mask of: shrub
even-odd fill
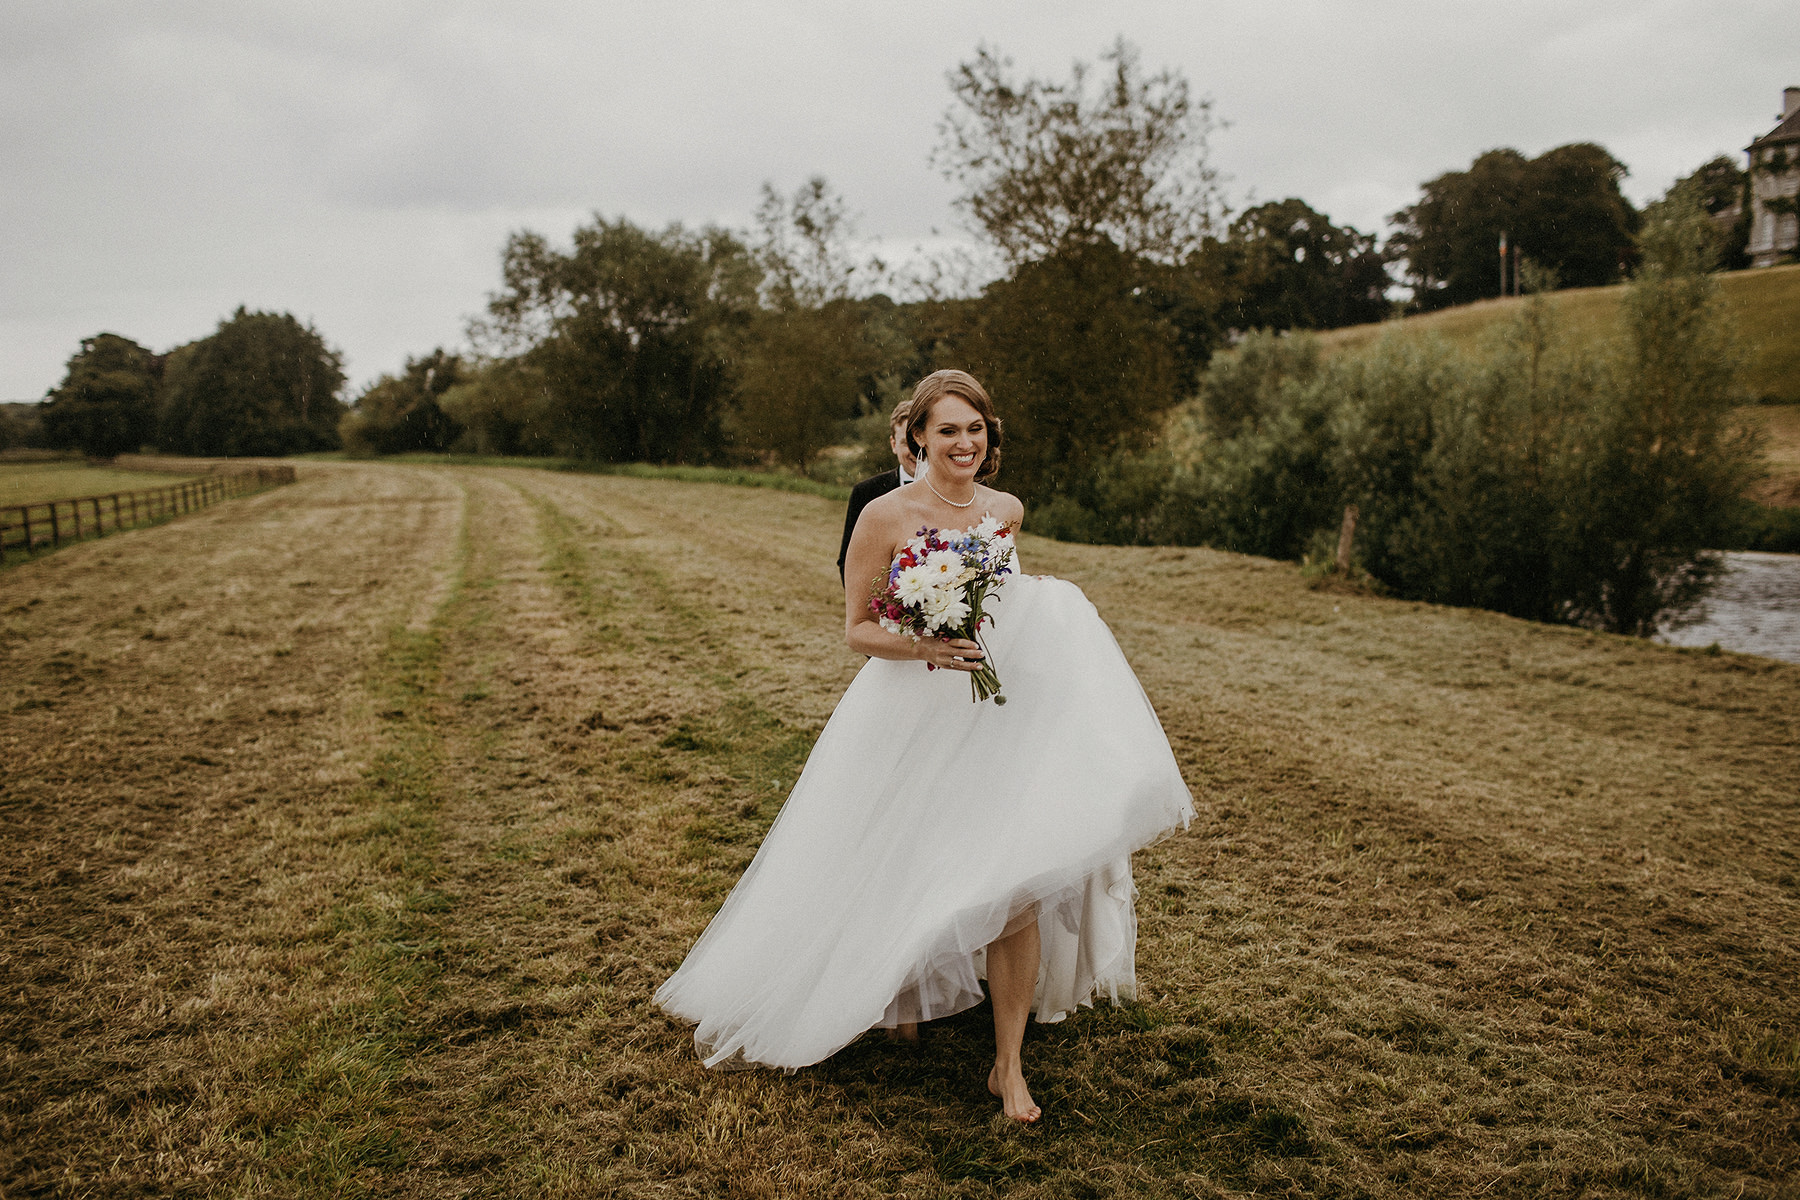
[[[401,376],[384,375],[366,389],[340,421],[339,430],[345,449],[353,455],[398,454],[412,452],[442,452],[448,450],[461,434],[461,426],[441,409],[440,398],[464,379],[464,364],[459,356],[437,349],[430,356],[409,360]]]
[[[1787,545],[1796,525],[1739,501],[1757,457],[1754,439],[1734,427],[1731,335],[1719,312],[1713,283],[1699,271],[1695,228],[1675,225],[1646,232],[1646,268],[1628,292],[1610,354],[1596,356],[1561,339],[1554,300],[1535,297],[1479,356],[1461,357],[1440,340],[1388,336],[1366,351],[1321,364],[1304,340],[1255,335],[1213,360],[1201,390],[1208,434],[1185,463],[1163,454],[1105,459],[1033,516],[1040,531],[1083,540],[1201,543],[1285,559],[1317,554],[1333,540],[1346,502],[1360,506],[1356,562],[1396,595],[1642,636],[1679,619],[1701,599],[1720,567],[1715,549],[1754,537],[1759,545]]]

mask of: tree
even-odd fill
[[[45,406],[40,403],[0,403],[0,450],[15,447],[47,448],[42,425],[42,410]]]
[[[158,443],[165,451],[201,455],[280,455],[336,448],[339,444],[337,428],[345,407],[338,397],[345,381],[340,353],[329,347],[317,330],[286,313],[251,312],[240,306],[211,336],[173,350],[168,356],[160,402]]]
[[[1098,87],[1090,90],[1090,65],[1077,60],[1066,83],[1013,78],[1013,62],[985,45],[949,75],[955,102],[943,118],[933,163],[965,189],[957,203],[1012,265],[1106,242],[1130,256],[1177,264],[1199,245],[1212,224],[1217,201],[1216,172],[1207,164],[1207,138],[1213,126],[1209,100],[1193,100],[1186,80],[1172,70],[1145,77],[1135,48],[1121,39],[1099,59],[1106,69]]]
[[[443,451],[450,448],[462,431],[460,425],[443,411],[440,402],[445,393],[466,379],[462,359],[439,348],[426,357],[409,358],[401,376],[384,375],[368,387],[345,414],[339,428],[345,448],[355,454],[391,454],[418,451]]]
[[[711,227],[693,235],[676,223],[656,234],[629,223],[598,218],[576,230],[570,250],[555,249],[537,233],[521,232],[510,236],[503,255],[503,290],[489,297],[488,318],[471,326],[476,343],[523,353],[546,398],[544,435],[563,453],[604,461],[694,461],[715,455],[723,445],[722,423],[731,343],[754,312],[761,271],[744,244],[728,232]]]
[[[1225,243],[1209,243],[1206,253],[1224,256],[1228,287],[1220,320],[1237,329],[1324,329],[1378,321],[1388,313],[1387,289],[1391,282],[1375,238],[1350,227],[1339,227],[1296,197],[1251,208],[1234,219]]]
[[[813,176],[789,198],[765,181],[757,214],[755,257],[764,273],[759,296],[771,308],[817,307],[852,296],[856,275],[874,276],[880,264],[872,262],[867,270],[855,262],[850,246],[855,227],[843,197],[833,191],[824,176]]]
[[[451,448],[458,451],[486,455],[550,455],[557,449],[548,390],[541,372],[524,356],[497,358],[462,367],[461,380],[440,396],[439,408],[462,430]]]
[[[51,447],[76,448],[92,456],[107,457],[138,449],[154,439],[156,424],[156,392],[163,368],[163,359],[129,338],[108,332],[82,340],[80,350],[69,360],[64,382],[50,393],[41,411],[45,439]]]
[[[1390,218],[1399,228],[1388,244],[1389,255],[1406,260],[1406,278],[1414,289],[1417,308],[1434,309],[1500,295],[1498,247],[1502,235],[1524,255],[1553,272],[1563,286],[1597,286],[1617,282],[1634,258],[1639,217],[1619,188],[1627,169],[1599,145],[1579,143],[1558,147],[1532,160],[1511,149],[1492,150],[1478,157],[1467,171],[1445,173],[1423,185],[1423,198]]]
[[[746,448],[766,453],[802,471],[833,441],[840,423],[855,416],[868,394],[866,389],[883,365],[882,349],[866,335],[862,305],[842,298],[816,308],[802,307],[757,312],[740,340],[732,367],[736,398],[731,424],[737,442]]]
[[[1712,247],[1710,222],[1699,205],[1676,206],[1644,231],[1644,266],[1622,298],[1619,346],[1590,442],[1594,449],[1586,464],[1588,496],[1576,515],[1579,555],[1590,566],[1568,600],[1570,619],[1616,632],[1647,636],[1698,605],[1723,567],[1713,548],[1730,533],[1738,501],[1755,472],[1761,454],[1750,433],[1732,421],[1732,407],[1741,400],[1734,381],[1739,352],[1719,298],[1717,282],[1705,273]]]
[[[1720,155],[1673,183],[1662,199],[1650,205],[1643,214],[1647,226],[1668,219],[1678,219],[1682,207],[1697,208],[1707,215],[1711,227],[1709,261],[1705,269],[1738,270],[1750,265],[1746,250],[1750,232],[1749,174],[1728,157]]]
[[[1000,483],[1030,503],[1045,503],[1057,494],[1079,491],[1096,468],[1118,450],[1139,450],[1154,441],[1162,416],[1181,396],[1185,383],[1176,331],[1139,293],[1140,262],[1108,242],[1073,246],[1054,256],[1021,265],[1010,278],[992,284],[979,299],[942,304],[926,332],[935,366],[962,366],[981,379],[997,403],[1007,439]]]
[[[848,247],[854,230],[844,204],[822,177],[814,177],[789,200],[767,183],[758,216],[760,235],[755,254],[763,269],[762,303],[736,343],[732,373],[736,393],[732,424],[738,443],[804,470],[834,438],[838,425],[868,406],[877,388],[877,380],[913,355],[913,348],[883,317],[893,307],[889,302],[867,303],[852,299],[852,284],[859,270]]]
[[[932,365],[965,367],[981,377],[1000,406],[1008,437],[1003,483],[1033,504],[1090,491],[1115,454],[1141,448],[1153,441],[1161,417],[1190,383],[1214,333],[1205,296],[1183,267],[1213,226],[1217,203],[1216,174],[1206,161],[1211,102],[1192,99],[1186,79],[1169,70],[1145,76],[1135,49],[1121,39],[1101,57],[1103,73],[1077,61],[1067,82],[1015,79],[1012,62],[986,46],[949,75],[955,102],[941,123],[934,163],[965,190],[957,202],[1010,266],[1010,276],[988,286],[978,299],[942,303],[932,308],[924,334]]]

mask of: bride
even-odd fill
[[[987,1083],[1010,1118],[1030,1123],[1040,1116],[1023,1075],[1021,1048],[1028,1015],[1052,1023],[1101,996],[1116,1004],[1135,995],[1136,923],[1129,854],[1190,821],[1192,801],[1155,714],[1106,625],[1076,586],[1050,577],[1008,576],[987,601],[995,621],[985,637],[1009,703],[972,703],[964,678],[986,656],[973,640],[912,638],[883,630],[868,605],[870,587],[919,529],[964,530],[989,516],[1016,528],[1024,513],[1019,499],[985,485],[1001,464],[1002,428],[986,391],[966,372],[945,370],[929,375],[915,389],[907,443],[929,468],[920,483],[885,494],[863,509],[846,562],[846,641],[869,660],[847,689],[753,862],[679,969],[655,994],[665,1011],[696,1024],[695,1043],[707,1067],[759,1064],[791,1070],[822,1061],[873,1026],[915,1037],[917,1024],[980,1004],[984,975],[992,1002],[997,1052]]]

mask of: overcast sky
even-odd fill
[[[765,179],[784,190],[823,173],[859,214],[861,231],[896,251],[958,230],[952,188],[927,163],[949,95],[944,74],[985,40],[1034,75],[1060,77],[1122,35],[1140,46],[1146,68],[1175,67],[1229,125],[1212,143],[1232,204],[1297,195],[1338,222],[1386,234],[1386,216],[1416,198],[1419,183],[1501,145],[1533,155],[1569,141],[1598,141],[1631,168],[1625,191],[1640,204],[1717,152],[1735,152],[1774,123],[1783,86],[1800,84],[1800,5],[1792,1],[1265,0],[859,4],[709,0],[705,2],[298,0],[3,0],[0,20],[0,399],[34,399],[56,384],[82,337],[113,330],[162,351],[205,334],[240,304],[299,315],[343,351],[356,386],[437,345],[454,346],[498,279],[498,254],[508,231],[528,226],[559,240],[595,211],[647,223],[747,225]]]

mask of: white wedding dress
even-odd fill
[[[695,1043],[707,1066],[763,1065],[791,1070],[823,1060],[871,1028],[948,1016],[982,1001],[983,952],[1015,915],[1036,904],[1042,951],[1034,1009],[1039,1021],[1057,1021],[1101,995],[1114,1003],[1134,997],[1136,922],[1129,855],[1191,820],[1192,800],[1155,713],[1104,621],[1075,584],[1047,577],[1013,576],[988,601],[995,622],[983,633],[1009,703],[971,703],[967,674],[872,658],[848,687],[751,865],[678,970],[655,994],[665,1011],[696,1024]]]

